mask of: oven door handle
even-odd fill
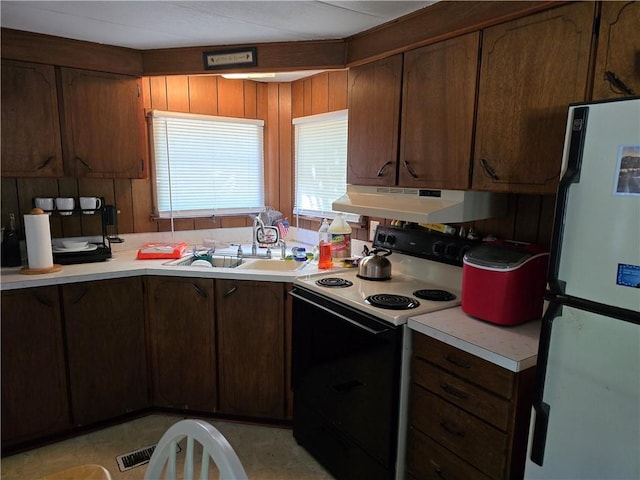
[[[289,291],[289,295],[305,302],[323,310],[351,324],[372,334],[377,335],[385,332],[389,330],[389,328],[382,327],[379,329],[375,329],[364,325],[356,321],[319,304],[308,299],[298,294],[294,291]]]

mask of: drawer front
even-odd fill
[[[510,402],[460,379],[433,365],[414,357],[412,364],[412,381],[429,390],[448,401],[481,418],[504,431],[508,431],[510,414]]]
[[[494,478],[501,478],[504,472],[507,452],[508,436],[504,433],[470,414],[443,400],[426,390],[414,385],[411,392],[411,404],[410,423],[436,441],[480,470]]]
[[[407,455],[407,468],[410,478],[415,478],[423,480],[492,480],[490,478],[413,427],[410,427],[408,432]]]
[[[493,364],[480,358],[434,339],[426,335],[416,333],[413,337],[413,352],[414,356],[421,358],[437,365],[446,370],[479,386],[495,393],[507,399],[511,399],[513,391],[514,374],[508,370]]]

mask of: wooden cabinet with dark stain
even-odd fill
[[[79,177],[114,178],[142,178],[147,175],[146,160],[147,154],[144,112],[140,78],[100,72],[67,68],[60,68],[60,78],[62,97],[61,106],[63,122],[63,146],[65,154],[67,175]]]
[[[11,177],[53,177],[62,176],[64,171],[58,110],[58,103],[55,70],[51,65],[37,64],[3,59],[1,70],[1,138],[2,176]]]
[[[216,394],[215,313],[214,280],[210,279],[161,276],[147,276],[148,335],[153,398],[154,406],[213,412],[217,409]],[[240,357],[245,350],[240,350],[235,353]]]
[[[283,283],[270,282],[242,281],[217,279],[216,286],[218,374],[220,407],[220,413],[275,419],[283,419],[285,415],[285,390],[286,386],[285,353],[285,287]]]
[[[391,186],[396,184],[396,178],[398,154],[398,139],[402,74],[402,54],[349,69],[348,76],[348,106],[349,110],[347,183],[359,185],[380,185]]]
[[[531,368],[521,372],[515,373],[425,335],[414,333],[411,373],[409,426],[407,444],[407,469],[411,478],[465,480],[471,478],[484,480],[519,479],[523,476],[535,369]]]
[[[586,100],[595,4],[591,2],[576,2],[489,28],[483,31],[472,182],[472,189],[503,192],[549,194],[555,193],[558,186],[568,108],[570,103]]]
[[[631,95],[640,95],[640,27],[640,2],[634,1],[620,1],[616,2],[601,2],[601,15],[599,25],[598,45],[594,77],[593,100],[619,98]]]
[[[141,277],[126,278],[62,285],[62,294],[66,332],[73,421],[75,425],[86,425],[140,410],[149,406],[148,377],[144,323],[144,297]]]
[[[57,286],[47,286],[1,292],[1,339],[2,443],[3,449],[20,443],[65,431],[71,427],[67,391],[63,330]]]
[[[445,189],[468,189],[470,181],[470,163],[471,159],[478,60],[479,32],[469,34],[407,52],[404,57],[403,91],[402,98],[402,116],[398,173],[398,185],[406,187]]]
[[[349,74],[349,129],[347,181],[352,184],[430,188],[465,189],[469,187],[478,58],[479,33],[475,32],[350,69]]]

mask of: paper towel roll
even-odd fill
[[[28,262],[29,269],[45,269],[53,266],[52,247],[50,229],[49,216],[45,214],[25,214],[24,221]]]

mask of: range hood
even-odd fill
[[[391,187],[379,187],[347,185],[347,191],[344,196],[333,202],[332,207],[334,211],[419,223],[459,223],[501,216],[506,213],[506,195],[487,192],[452,190],[439,190]]]

